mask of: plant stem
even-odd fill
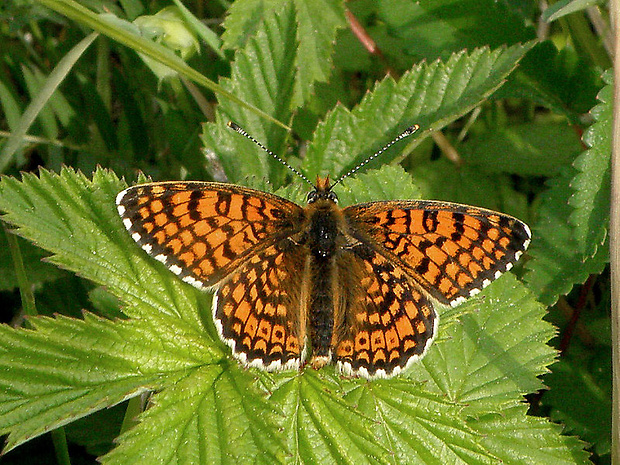
[[[612,0],[610,11],[614,42],[614,89],[612,153],[611,181],[610,242],[611,293],[612,372],[612,445],[611,450],[612,464],[620,465],[620,178],[618,172],[620,165],[620,107],[618,103],[620,99],[620,35],[618,31],[620,24],[620,0]]]

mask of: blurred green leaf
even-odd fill
[[[573,129],[565,123],[555,123],[533,122],[519,125],[512,125],[504,129],[494,130],[473,137],[464,144],[459,151],[465,161],[470,165],[475,165],[474,169],[478,167],[488,173],[508,173],[523,176],[554,176],[560,168],[571,163],[582,149],[578,136]]]
[[[115,17],[110,13],[98,15],[85,8],[73,0],[39,0],[39,2],[70,18],[90,27],[99,32],[131,48],[137,52],[149,57],[176,71],[194,81],[217,93],[258,116],[266,119],[281,127],[287,127],[261,110],[249,104],[221,87],[185,63],[182,59],[166,48],[137,34],[130,24],[119,18]]]
[[[535,39],[535,30],[530,26],[526,26],[527,22],[517,8],[511,7],[511,2],[497,2],[493,0],[421,0],[413,3],[406,0],[379,0],[378,5],[378,16],[388,25],[390,32],[400,40],[399,44],[407,54],[432,61],[438,58],[447,58],[450,54],[466,49],[472,49],[486,45],[490,47],[498,47],[504,45],[510,45]]]
[[[609,454],[611,446],[611,415],[612,411],[610,385],[609,379],[599,380],[594,377],[589,369],[577,360],[563,360],[553,365],[551,373],[545,376],[545,383],[549,388],[544,394],[542,402],[552,408],[550,417],[555,421],[565,424],[569,433],[578,435],[595,446],[596,452],[600,455]]]
[[[62,272],[55,267],[45,262],[44,259],[47,255],[43,250],[34,246],[28,241],[18,238],[18,242],[21,252],[25,267],[28,271],[28,278],[31,284],[37,284],[48,281],[53,281],[62,275]],[[0,290],[12,290],[18,286],[18,284],[12,260],[6,237],[4,232],[0,232]]]
[[[550,39],[536,44],[534,48],[523,58],[518,69],[511,76],[507,83],[498,92],[495,97],[500,98],[513,97],[522,98],[550,109],[557,114],[566,116],[572,123],[578,127],[582,124],[581,115],[592,108],[596,101],[596,95],[602,85],[600,77],[600,70],[569,47],[558,50],[556,46]]]
[[[459,167],[443,158],[438,160],[421,163],[411,171],[411,175],[421,190],[423,198],[448,201],[480,206],[514,215],[526,221],[527,208],[522,205],[526,203],[523,195],[514,190],[508,177],[495,174],[489,174],[475,166],[464,165]]]
[[[574,210],[569,205],[569,198],[573,193],[570,184],[576,173],[571,169],[563,169],[558,176],[547,183],[548,189],[541,197],[537,220],[532,226],[532,243],[528,252],[530,259],[525,264],[526,272],[524,278],[530,287],[537,295],[539,300],[548,305],[554,304],[560,295],[567,294],[575,284],[584,282],[590,274],[600,273],[610,258],[604,246],[600,248],[595,256],[585,261],[582,254],[574,253],[580,249],[576,237],[576,231],[569,219]]]
[[[17,128],[15,128],[6,144],[5,143],[0,152],[0,173],[5,172],[7,168],[12,161],[15,153],[19,148],[22,143],[23,137],[27,134],[28,130],[35,119],[43,110],[46,104],[70,71],[72,70],[75,63],[95,39],[98,34],[92,34],[85,38],[68,53],[58,64],[30,103],[28,107],[24,112]]]
[[[604,0],[560,0],[546,8],[542,15],[542,19],[548,22],[554,21],[566,15],[589,8],[593,6],[603,4]]]

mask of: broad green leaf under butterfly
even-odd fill
[[[355,439],[355,459],[370,451],[364,462],[406,463],[403,451],[412,450],[424,455],[432,443],[456,451],[454,463],[484,463],[498,453],[479,445],[485,439],[474,430],[460,403],[448,398],[447,404],[429,394],[430,371],[410,373],[417,382],[400,395],[404,402],[382,407],[382,413],[366,409],[352,390],[367,385],[365,380],[341,380],[333,375],[333,367],[316,372],[276,374],[245,372],[211,336],[211,322],[202,302],[210,299],[182,283],[157,262],[145,260],[124,232],[114,210],[114,195],[122,184],[111,174],[98,170],[94,183],[67,169],[59,175],[43,173],[40,179],[27,174],[22,182],[5,177],[0,184],[0,208],[24,235],[55,254],[54,261],[104,285],[129,304],[125,311],[135,319],[113,322],[87,317],[84,322],[70,319],[36,319],[40,328],[36,332],[4,328],[13,347],[29,347],[53,334],[59,348],[75,337],[76,328],[83,328],[88,345],[75,338],[71,349],[78,362],[64,367],[66,375],[59,377],[53,351],[48,362],[27,367],[24,371],[9,370],[15,363],[0,356],[0,368],[5,384],[28,385],[31,379],[43,380],[42,389],[47,389],[52,379],[59,389],[70,393],[77,386],[83,388],[82,402],[72,403],[59,395],[53,415],[27,413],[21,420],[30,419],[20,428],[14,419],[3,431],[13,431],[14,445],[41,432],[45,425],[54,426],[148,389],[164,388],[155,398],[155,407],[141,417],[141,423],[121,439],[118,449],[107,457],[108,463],[149,463],[150,458],[167,457],[171,463],[198,458],[234,463],[254,455],[260,463],[288,462],[311,463],[320,444],[330,445],[322,455],[326,463],[337,463],[350,446],[343,438]],[[549,327],[525,303],[504,308],[501,299],[493,297],[489,306],[501,314],[512,313],[513,320],[523,311],[530,316],[519,321],[519,332],[492,331],[501,365],[524,377],[520,389],[501,389],[498,396],[488,395],[483,411],[500,410],[509,402],[519,403],[521,391],[539,386],[535,376],[548,361],[548,350],[542,341]],[[580,453],[573,442],[558,446],[558,432],[541,426],[536,434],[540,445],[554,448],[559,457]],[[42,399],[39,391],[33,398],[16,391],[10,400],[4,390],[0,402],[8,408],[19,403],[26,413]],[[425,417],[426,432],[415,437],[403,419],[425,405],[430,414]],[[504,277],[477,297],[476,301],[507,292],[511,277]],[[313,424],[293,423],[286,414],[289,405],[303,405],[305,413],[298,418],[311,418]],[[322,434],[333,429],[333,420],[357,429],[355,435],[333,434],[326,439]],[[514,346],[528,356],[520,358],[501,356],[525,334],[540,334]],[[277,398],[292,375],[302,387],[288,392],[282,405]],[[450,325],[447,339],[433,347],[437,350],[457,338],[457,325]],[[510,418],[512,428],[531,424],[523,412]],[[456,392],[462,383],[452,386],[453,373],[445,377],[445,392]],[[89,364],[110,359],[105,372],[88,369]],[[390,403],[383,395],[364,400],[375,404]],[[494,370],[487,370],[483,382],[492,386]],[[470,376],[468,393],[476,391],[476,376]],[[475,320],[474,327],[490,326],[491,320]],[[443,413],[435,422],[430,412],[436,407]],[[50,350],[42,341],[31,352]],[[465,343],[462,352],[468,360],[471,346]],[[78,384],[84,380],[97,382],[97,386]],[[375,434],[378,423],[384,431],[380,437]],[[114,384],[118,377],[130,384]],[[506,441],[511,440],[510,429],[506,428]],[[466,436],[454,439],[455,430]],[[146,460],[139,458],[144,451],[148,452]],[[527,358],[538,352],[544,357]],[[260,375],[257,385],[251,375]],[[91,244],[98,244],[95,254]],[[305,436],[305,443],[295,441]]]
[[[266,464],[283,463],[287,454],[286,446],[283,436],[277,433],[277,426],[274,419],[279,417],[278,406],[268,402],[252,385],[252,378],[248,374],[221,364],[201,367],[191,371],[169,388],[154,395],[151,406],[140,418],[140,424],[119,438],[120,445],[102,459],[103,463],[123,465],[160,463],[205,464],[219,463],[232,465],[246,463]]]

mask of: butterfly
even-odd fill
[[[527,225],[514,217],[486,209],[440,201],[418,200],[377,201],[340,208],[333,186],[328,178],[317,178],[304,207],[273,194],[232,184],[209,182],[160,182],[133,186],[117,194],[117,209],[132,238],[149,254],[161,262],[184,281],[200,289],[215,292],[212,309],[214,323],[221,338],[240,362],[269,371],[299,369],[307,363],[317,369],[334,361],[341,374],[371,379],[393,377],[424,356],[438,331],[437,305],[455,306],[474,295],[512,267],[529,245],[531,234]],[[411,128],[382,150],[417,128]],[[250,138],[240,127],[230,126]]]

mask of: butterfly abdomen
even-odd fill
[[[342,235],[340,231],[342,218],[333,201],[321,200],[308,209],[308,226],[304,241],[309,252],[311,299],[309,303],[309,333],[313,356],[312,365],[317,366],[330,362],[331,357],[332,336],[334,328],[334,286],[335,262],[342,239]]]

